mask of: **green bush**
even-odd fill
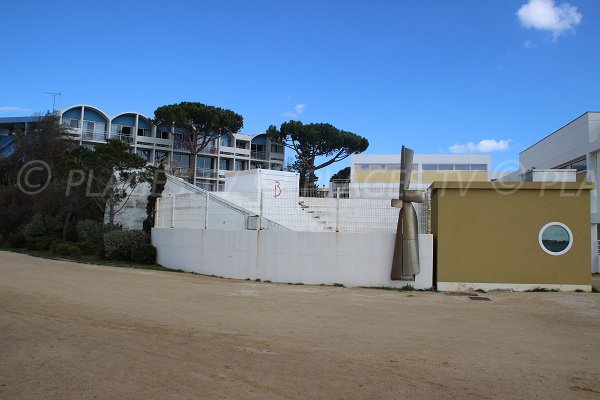
[[[149,264],[154,264],[156,261],[156,248],[150,244],[147,243],[143,244],[137,244],[131,248],[131,261],[138,263]]]
[[[23,233],[26,238],[38,236],[52,236],[61,231],[62,227],[59,221],[57,221],[57,217],[39,213],[34,215],[30,221],[23,228]]]
[[[22,248],[26,247],[27,243],[24,235],[22,230],[18,228],[18,230],[11,233],[9,235],[7,239],[7,242],[10,247],[17,248]]]
[[[38,236],[26,237],[26,247],[30,250],[47,250],[51,248],[52,244],[56,239],[56,237],[44,235],[46,236]]]
[[[82,252],[78,244],[74,243],[64,242],[60,242],[62,243],[59,243],[54,246],[56,254],[68,256],[80,256]]]
[[[88,242],[79,242],[78,245],[82,253],[86,255],[101,255],[102,251],[102,248],[101,243],[98,245]]]
[[[103,240],[104,230],[103,224],[97,221],[89,219],[85,219],[78,222],[76,227],[78,240],[81,242],[86,242],[97,246],[101,244]]]
[[[149,243],[149,237],[143,230],[131,230],[127,231],[117,230],[115,231],[111,231],[104,234],[104,254],[107,259],[120,260],[131,260],[131,249]]]

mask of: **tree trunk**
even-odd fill
[[[307,169],[308,173],[308,179],[306,183],[306,188],[313,189],[315,189],[315,171],[314,167],[309,166]]]
[[[109,202],[109,226],[111,231],[114,227],[115,212],[114,208],[115,208],[114,202],[110,201]]]
[[[191,184],[195,183],[195,179],[196,170],[195,172],[196,167],[196,163],[197,153],[191,151],[189,160],[188,165],[188,179]]]
[[[72,216],[72,211],[69,209],[66,216],[63,224],[62,233],[62,240],[65,241],[67,240],[68,227]]]

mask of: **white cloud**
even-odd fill
[[[26,111],[28,110],[17,106],[0,106],[0,112],[3,113],[15,112],[22,111]]]
[[[509,149],[510,145],[510,139],[503,139],[499,140],[491,139],[484,139],[476,143],[470,142],[463,144],[454,144],[447,149],[452,153],[489,153],[499,151],[504,151]]]
[[[304,104],[297,104],[294,106],[294,110],[289,112],[284,113],[283,115],[287,117],[296,118],[300,116],[304,111],[306,107],[306,105]]]
[[[529,0],[527,3],[522,5],[516,13],[520,22],[524,27],[548,31],[552,32],[554,41],[563,33],[569,31],[574,31],[575,27],[581,23],[582,16],[577,7],[568,3],[564,3],[557,5],[554,0]]]

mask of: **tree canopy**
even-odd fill
[[[342,169],[341,169],[330,178],[330,183],[331,181],[342,180],[350,180],[351,172],[351,167],[346,167]]]
[[[287,147],[295,152],[299,161],[306,166],[307,174],[306,186],[310,187],[314,186],[315,178],[315,171],[342,160],[353,154],[357,154],[367,150],[369,143],[367,139],[357,134],[339,129],[328,123],[316,123],[304,124],[299,121],[292,121],[281,123],[280,129],[273,125],[268,128],[267,135],[273,141],[282,143]],[[317,157],[329,157],[323,162],[316,165]]]
[[[159,107],[154,111],[154,118],[153,123],[157,125],[164,124],[171,126],[173,125],[185,131],[184,143],[190,153],[189,170],[190,168],[190,180],[194,175],[195,163],[196,155],[210,144],[210,142],[226,134],[237,133],[243,126],[243,117],[233,111],[196,102],[182,102],[177,104],[167,105]]]

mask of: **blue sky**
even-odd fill
[[[112,115],[124,111],[137,111],[151,116],[156,107],[181,101],[196,101],[231,109],[245,116],[244,133],[255,133],[292,118],[307,122],[326,122],[369,138],[369,153],[395,153],[404,143],[419,153],[491,151],[495,169],[515,169],[519,152],[586,111],[600,111],[600,2],[596,0],[408,1],[117,1],[6,1],[2,2],[3,31],[0,43],[0,116],[25,115],[51,109],[52,97],[43,92],[61,91],[56,108],[82,103],[95,105]],[[322,175],[334,173],[347,163],[334,165]]]

